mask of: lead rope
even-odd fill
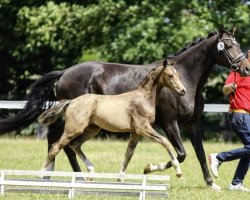
[[[233,85],[234,89],[233,87],[234,91],[235,92],[230,93],[234,96],[235,95],[236,85],[236,71],[234,71],[234,80]]]
[[[234,74],[234,80],[233,84],[235,87],[236,83],[236,72],[234,71],[233,70]],[[235,94],[235,92],[231,92],[228,96],[228,99],[230,102],[230,98],[231,94],[233,97]]]

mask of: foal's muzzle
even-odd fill
[[[186,89],[184,88],[179,91],[178,92],[179,95],[181,96],[185,95],[186,91]]]

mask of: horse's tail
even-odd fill
[[[38,121],[43,125],[49,125],[55,122],[64,112],[69,104],[71,100],[63,100],[59,102],[60,103],[47,110],[42,113],[43,114],[39,116]]]
[[[61,77],[64,72],[65,71],[54,71],[45,75],[39,79],[32,85],[31,90],[29,94],[26,99],[27,99],[27,102],[24,108],[19,112],[16,115],[5,118],[0,119],[0,134],[13,131],[20,131],[25,128],[36,120],[43,111],[51,107],[53,103],[51,103],[47,104],[47,100],[48,101],[52,102],[57,100],[56,99],[53,88],[54,88],[54,82],[60,77]]]

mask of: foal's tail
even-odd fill
[[[63,100],[59,102],[60,103],[47,110],[42,113],[42,115],[40,115],[38,119],[39,123],[43,124],[44,125],[49,125],[55,122],[65,111],[67,107],[71,101],[72,100]]]
[[[54,71],[45,75],[36,81],[33,85],[29,94],[26,99],[27,99],[27,102],[24,108],[18,113],[16,115],[5,118],[1,118],[0,121],[0,134],[13,131],[19,131],[25,128],[36,120],[43,111],[52,106],[51,102],[48,106],[47,101],[56,101],[56,97],[55,97],[53,89],[54,87],[54,82],[60,78],[63,75],[64,71]]]

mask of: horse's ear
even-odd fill
[[[234,25],[231,29],[230,31],[234,37],[236,30],[236,26]]]
[[[222,37],[222,36],[225,31],[224,25],[221,25],[219,28],[219,36]]]

